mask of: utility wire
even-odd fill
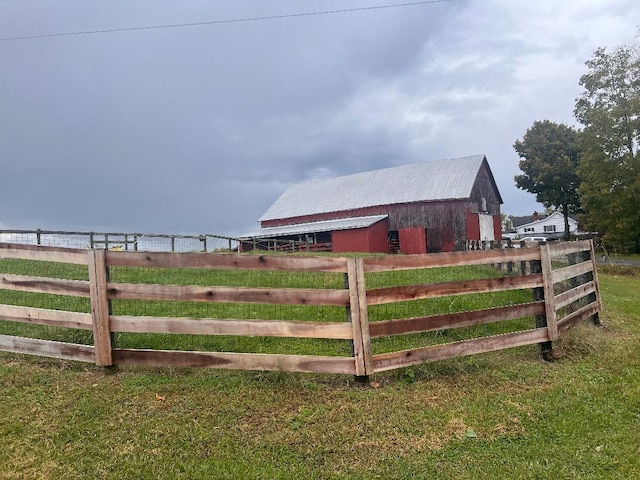
[[[344,13],[393,8],[448,2],[452,0],[429,0],[423,1],[354,8],[311,12],[287,14],[233,19],[187,23],[131,27],[95,30],[43,34],[0,38],[0,41],[13,41],[34,39],[55,37],[87,35],[158,29],[181,28],[210,25],[236,23],[272,20],[279,19]]]

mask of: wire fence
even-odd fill
[[[81,232],[42,230],[0,230],[0,242],[15,243],[34,245],[74,248],[160,252],[214,252],[237,251],[239,242],[237,238],[212,234],[188,235],[99,232]]]

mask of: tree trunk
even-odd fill
[[[565,203],[565,205],[563,205],[564,225],[564,234],[563,239],[567,241],[570,240],[569,219],[569,214],[568,207]]]

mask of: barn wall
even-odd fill
[[[339,212],[332,212],[277,220],[263,221],[262,227],[286,225],[343,218],[378,215],[388,215],[388,230],[419,227],[427,229],[427,242],[430,252],[450,251],[454,250],[456,240],[466,240],[466,210],[474,205],[473,202],[462,200],[449,200],[451,201],[421,202],[370,207]]]
[[[406,228],[398,229],[398,233],[400,249],[400,252],[404,254],[420,254],[427,253],[427,241],[425,229],[421,227],[416,227],[412,228]]]
[[[368,228],[369,246],[369,252],[376,253],[389,253],[389,248],[387,224],[387,221],[380,221]]]
[[[362,229],[342,230],[332,232],[332,252],[342,253],[343,252],[369,252],[369,242],[367,229],[361,228]]]
[[[472,211],[476,212],[483,211],[482,199],[486,199],[486,213],[493,215],[500,215],[500,209],[501,199],[497,190],[496,190],[492,175],[487,163],[484,161],[480,168],[469,199],[473,204]]]
[[[337,253],[346,252],[360,252],[383,253],[388,253],[388,245],[386,223],[381,221],[367,228],[354,229],[348,230],[340,230],[332,232],[332,251]]]
[[[494,215],[493,219],[494,223],[494,231],[495,239],[497,240],[501,240],[502,238],[502,219],[500,215]]]
[[[472,211],[467,209],[466,214],[466,240],[480,240],[480,236],[479,217],[477,213],[470,212]]]

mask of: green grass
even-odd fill
[[[558,360],[552,364],[541,361],[535,345],[436,363],[376,375],[369,386],[358,385],[345,376],[132,367],[110,369],[25,356],[0,353],[0,478],[105,478],[336,479],[475,479],[479,478],[570,479],[628,479],[640,476],[640,275],[600,274],[604,306],[601,317],[604,328],[587,324],[576,327],[554,345]]]

